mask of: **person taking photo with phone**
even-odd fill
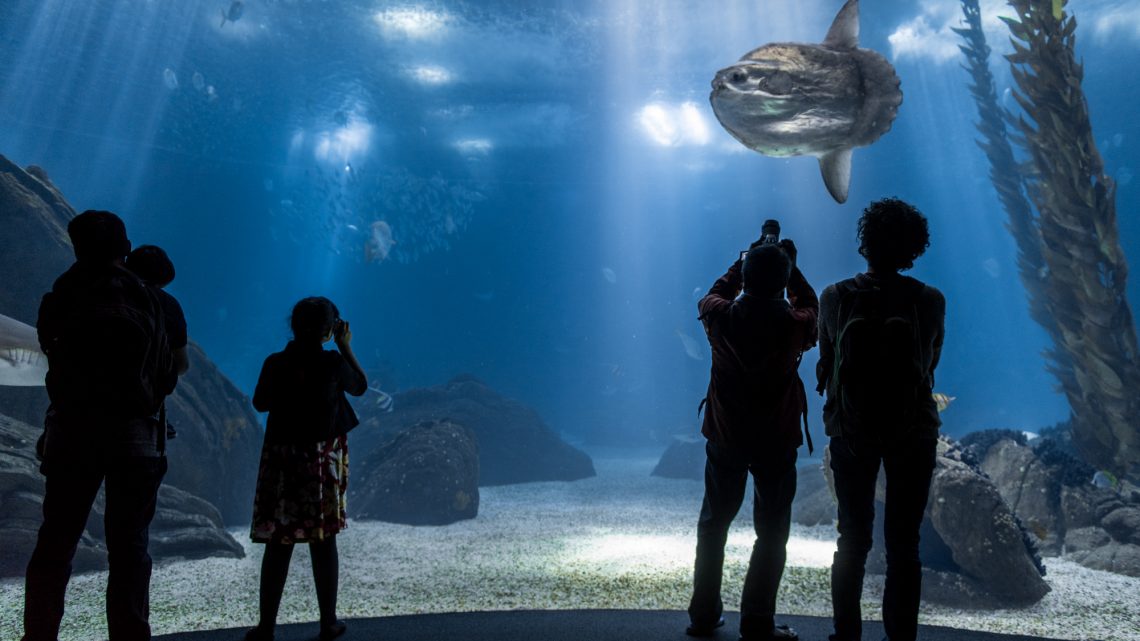
[[[246,641],[271,641],[294,544],[306,541],[309,545],[320,616],[319,640],[332,639],[344,633],[347,626],[336,617],[338,575],[336,536],[346,525],[346,493],[348,477],[347,433],[360,422],[344,394],[361,395],[368,389],[366,376],[351,348],[352,332],[330,299],[314,296],[297,302],[291,316],[292,339],[283,350],[265,359],[252,402],[259,412],[269,412],[254,499],[251,540],[265,544],[260,583],[260,622],[246,634]],[[335,341],[337,351],[323,349],[324,342]]]

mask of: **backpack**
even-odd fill
[[[923,354],[917,308],[917,301],[925,285],[907,277],[899,287],[885,289],[878,286],[860,287],[852,281],[840,287],[839,322],[834,340],[834,361],[827,385],[829,401],[834,403],[843,437],[869,437],[880,442],[898,436],[914,423],[924,394],[929,395],[930,389]]]
[[[62,409],[97,418],[131,419],[155,416],[177,383],[173,352],[167,332],[163,305],[158,293],[125,268],[115,267],[110,273],[78,290],[65,294],[60,311],[64,316],[62,330],[50,364],[57,389],[51,401]]]

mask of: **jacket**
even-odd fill
[[[360,423],[345,396],[345,392],[359,397],[367,390],[367,382],[364,376],[355,370],[339,352],[324,350],[319,344],[304,345],[291,340],[284,350],[266,357],[254,394],[253,405],[259,412],[269,412],[264,442],[276,444],[310,444],[328,440],[347,433]]]
[[[923,363],[927,373],[927,384],[933,391],[935,370],[939,362],[944,338],[945,298],[939,290],[914,279],[895,273],[883,274],[861,274],[825,288],[821,294],[819,327],[820,357],[817,367],[817,391],[822,394],[826,384],[826,379],[833,367],[835,355],[835,340],[841,324],[846,320],[838,318],[840,303],[840,289],[852,287],[865,289],[874,285],[885,288],[901,287],[907,282],[922,286],[915,304],[918,320]],[[941,423],[934,398],[923,399],[912,434],[920,438],[937,438]],[[831,437],[841,436],[838,412],[829,398],[822,409],[826,434]]]
[[[698,303],[698,310],[712,350],[712,361],[702,432],[707,439],[727,445],[754,448],[781,447],[795,449],[804,442],[799,426],[803,418],[806,433],[806,396],[798,368],[802,353],[816,344],[819,303],[814,291],[798,268],[793,268],[787,287],[787,298],[760,298],[746,293],[742,295],[741,261],[736,261]]]

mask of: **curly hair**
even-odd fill
[[[857,238],[860,243],[859,252],[867,261],[869,266],[876,270],[903,271],[912,267],[915,259],[922,255],[930,243],[927,218],[915,207],[897,198],[885,198],[873,202],[866,208],[858,222]]]

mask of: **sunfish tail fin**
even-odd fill
[[[859,25],[858,0],[847,0],[846,4],[842,7],[833,22],[826,37],[822,43],[823,46],[838,49],[854,49],[858,47]]]
[[[819,158],[819,161],[822,177],[831,196],[840,204],[847,201],[851,176],[852,156],[853,151],[850,147],[833,151]]]

